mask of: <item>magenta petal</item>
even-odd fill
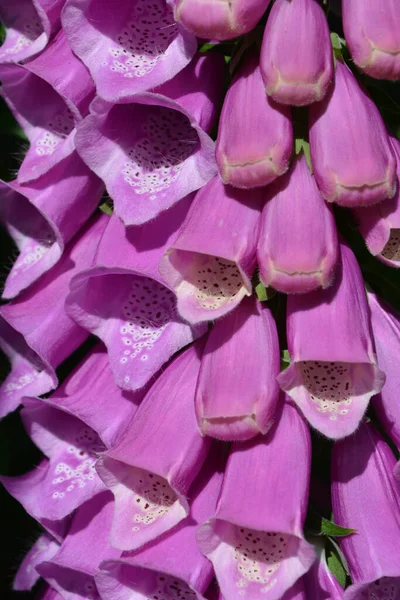
[[[118,0],[118,10],[107,0],[69,0],[63,12],[63,26],[73,50],[79,56],[89,69],[96,84],[98,95],[111,102],[119,102],[128,96],[148,90],[157,86],[172,78],[189,63],[197,49],[197,42],[194,36],[174,21],[172,9],[165,0],[155,0],[150,4],[141,0]]]
[[[114,448],[106,452],[98,462],[97,469],[102,479],[115,496],[115,510],[111,536],[113,546],[123,550],[133,550],[158,537],[179,523],[189,512],[187,494],[190,486],[205,460],[209,447],[209,440],[202,437],[198,431],[194,409],[194,398],[196,382],[200,365],[201,346],[193,346],[175,359],[161,375],[146,396],[121,440]]]
[[[338,244],[335,220],[331,210],[322,198],[307,165],[304,155],[294,161],[289,172],[281,177],[266,190],[266,203],[262,212],[260,233],[257,252],[261,280],[267,286],[272,286],[281,292],[290,293],[300,293],[309,292],[320,287],[325,288],[331,285],[338,256]]]
[[[343,26],[347,43],[354,61],[360,69],[375,78],[382,79],[398,80],[400,76],[400,6],[397,0],[387,0],[383,3],[378,0],[353,0],[343,3]]]
[[[99,599],[94,580],[99,564],[104,560],[111,560],[119,557],[120,552],[110,546],[109,537],[113,511],[113,503],[111,493],[107,491],[99,494],[81,506],[73,517],[69,531],[58,552],[52,559],[41,563],[37,569],[43,578],[65,598],[69,599],[82,598]]]
[[[397,598],[400,591],[400,567],[398,559],[400,551],[400,536],[399,513],[400,483],[394,478],[393,471],[396,461],[389,447],[370,423],[363,423],[355,434],[334,445],[332,457],[332,502],[335,522],[344,527],[356,529],[354,534],[341,538],[340,544],[348,563],[353,583],[346,591],[344,596],[345,600],[363,600],[369,598]]]
[[[293,132],[290,111],[287,107],[281,107],[267,98],[260,72],[258,55],[252,55],[238,71],[226,95],[220,119],[216,149],[216,158],[223,183],[242,188],[249,188],[265,186],[287,170],[293,147]]]
[[[18,591],[31,590],[41,575],[36,570],[37,565],[44,561],[52,559],[59,549],[59,544],[49,536],[45,534],[40,536],[24,558],[13,581],[13,589]]]
[[[360,86],[348,67],[338,60],[336,64],[335,82],[327,96],[321,102],[310,105],[310,148],[314,174],[322,195],[328,201],[349,207],[373,205],[395,194],[396,188],[396,160],[382,119],[376,106],[364,90]]]
[[[23,395],[39,395],[49,391],[58,385],[54,369],[86,339],[88,333],[74,323],[65,312],[64,304],[68,291],[70,278],[91,264],[98,243],[109,218],[105,214],[94,218],[89,222],[79,236],[72,241],[63,256],[56,265],[17,299],[1,307],[0,311],[2,336],[5,341],[1,344],[12,363],[12,370],[0,392],[1,403],[0,416],[3,416],[17,407]]]
[[[245,296],[251,295],[252,288],[251,279],[256,266],[256,246],[259,228],[261,202],[262,198],[259,190],[244,191],[225,185],[216,177],[198,192],[192,204],[188,215],[176,240],[169,248],[160,262],[159,268],[162,276],[171,288],[175,290],[178,300],[178,310],[182,317],[192,323],[199,323],[220,317],[234,309]]]
[[[355,217],[358,222],[359,228],[370,252],[380,260],[390,266],[400,268],[400,188],[398,184],[396,192],[392,199],[387,199],[376,205],[365,208],[359,208],[354,211]],[[390,140],[397,160],[397,176],[399,181],[400,175],[400,142],[391,136]]]
[[[313,598],[312,596],[308,597],[305,592],[305,586],[304,588],[303,578],[298,580],[297,580],[295,584],[282,596],[282,600],[307,600]],[[322,598],[318,597],[318,600],[323,600]]]
[[[243,300],[236,310],[217,322],[209,334],[203,355],[197,384],[195,405],[198,423],[201,433],[224,440],[247,440],[261,432],[265,434],[273,424],[279,389],[276,380],[280,370],[280,358],[278,337],[275,322],[269,309],[251,297]],[[229,365],[234,365],[233,369],[226,369]],[[254,356],[251,361],[246,360],[250,356]]]
[[[111,219],[99,246],[96,256],[96,264],[90,269],[82,272],[71,281],[71,292],[66,301],[67,312],[80,325],[99,337],[107,346],[111,367],[118,385],[127,390],[136,390],[144,386],[173,354],[204,333],[207,329],[203,325],[192,327],[181,319],[177,312],[174,294],[159,282],[158,263],[165,249],[173,239],[187,211],[190,198],[187,198],[169,211],[161,215],[158,219],[138,228],[125,228],[122,222],[114,215]]]
[[[310,569],[303,578],[305,587],[307,594],[306,598],[322,600],[343,600],[344,591],[328,567],[323,542],[321,543],[319,538],[316,540],[312,540],[316,543],[314,547],[317,552],[318,557]]]
[[[221,453],[221,449],[216,447],[216,451],[200,473],[189,493],[189,499],[191,508],[189,517],[185,519],[171,532],[160,540],[134,553],[124,553],[119,561],[106,561],[101,565],[102,570],[96,577],[97,586],[103,600],[129,600],[133,598],[143,600],[157,596],[161,599],[182,598],[189,600],[201,600],[213,576],[212,564],[200,553],[196,543],[196,528],[214,513],[222,481],[222,471],[219,467],[220,460],[216,453]]]
[[[0,63],[9,62],[18,62],[32,57],[45,48],[52,34],[56,32],[60,25],[60,13],[65,0],[15,0],[11,2],[4,2],[0,9],[0,18],[6,29],[6,38],[0,49]]]
[[[22,186],[17,181],[2,184],[2,196],[0,200],[0,209],[1,219],[21,251],[7,278],[2,298],[11,299],[33,283],[58,261],[64,250],[65,246],[87,220],[96,208],[103,192],[102,182],[90,171],[74,151],[70,156],[63,160],[41,177],[30,183]]]
[[[324,9],[314,0],[298,0],[291,2],[284,0],[276,0],[273,5],[266,24],[261,53],[261,70],[267,93],[276,101],[285,104],[301,106],[322,100],[333,77],[333,56],[329,29]]]
[[[311,452],[309,431],[302,418],[291,404],[283,401],[277,423],[267,436],[260,437],[253,441],[233,445],[224,479],[222,490],[214,517],[199,529],[197,537],[200,549],[212,561],[224,600],[236,600],[239,596],[253,600],[265,598],[267,593],[270,600],[278,600],[309,569],[315,558],[313,547],[305,541],[302,531],[307,507]]]
[[[312,426],[328,437],[335,439],[350,435],[358,426],[372,396],[380,392],[385,380],[385,374],[377,367],[371,332],[370,319],[364,284],[361,273],[353,253],[345,244],[341,244],[341,263],[338,267],[335,281],[331,288],[304,295],[289,295],[287,309],[287,325],[288,347],[292,364],[278,376],[279,385],[293,398]]]

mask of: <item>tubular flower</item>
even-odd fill
[[[333,77],[333,58],[329,30],[325,14],[323,9],[316,0],[297,0],[296,2],[284,0],[276,0],[272,8],[266,25],[261,53],[261,70],[267,94],[280,103],[300,106],[319,101],[323,98]]]

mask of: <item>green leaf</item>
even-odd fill
[[[108,215],[112,215],[113,213],[113,207],[114,206],[110,205],[109,201],[104,201],[99,207],[100,210],[104,213]]]
[[[304,153],[308,166],[312,175],[313,172],[311,158],[310,150],[310,146],[309,142],[308,142],[302,138],[296,138],[295,141],[295,154],[298,155],[302,152]]]
[[[255,290],[258,297],[258,300],[262,302],[266,302],[270,300],[276,295],[276,291],[275,290],[271,288],[266,288],[261,282],[256,286]]]
[[[327,554],[327,561],[328,567],[340,585],[344,588],[346,584],[346,572],[344,567],[337,553],[332,550]]]
[[[331,39],[331,43],[334,50],[341,50],[343,45],[344,40],[335,32],[331,32],[331,36],[330,34]]]
[[[209,43],[205,43],[199,48],[199,52],[203,52],[201,53],[207,52],[211,49],[215,47],[217,45],[215,44]]]
[[[344,528],[328,520],[329,519],[322,518],[321,525],[321,533],[328,536],[337,537],[344,537],[351,534],[356,532],[356,530],[348,528]]]
[[[286,363],[290,363],[290,355],[288,350],[287,349],[283,351],[282,355],[281,360]]]

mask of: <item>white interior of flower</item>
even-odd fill
[[[132,504],[134,512],[133,516],[132,531],[136,532],[145,527],[152,524],[158,519],[168,514],[173,506],[178,500],[177,495],[168,483],[166,479],[142,469],[131,467],[129,469],[129,482],[126,482],[129,486],[133,493],[133,497]]]
[[[353,390],[351,365],[347,363],[315,361],[304,361],[299,364],[304,386],[307,390],[311,399],[316,405],[317,410],[322,413],[330,413],[330,420],[336,420],[339,414],[344,415],[348,413],[352,398]]]
[[[381,255],[385,258],[389,260],[396,261],[394,262],[400,261],[400,229],[391,229],[389,239],[382,252]]]

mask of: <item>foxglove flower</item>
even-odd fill
[[[95,432],[78,419],[34,399],[25,399],[21,415],[25,427],[30,436],[46,457],[39,466],[26,474],[16,477],[2,477],[1,481],[9,492],[23,505],[26,511],[38,520],[59,521],[69,515],[82,504],[106,488],[95,471],[95,463],[99,453],[105,450],[105,446]]]
[[[105,182],[108,192],[113,199],[116,213],[127,225],[136,225],[145,223],[209,181],[217,172],[214,156],[214,143],[204,130],[210,129],[215,118],[216,100],[220,95],[222,81],[220,76],[221,66],[219,58],[208,55],[198,57],[185,69],[171,81],[154,91],[130,96],[126,104],[113,105],[98,98],[91,104],[91,114],[79,126],[76,138],[77,149],[86,164]],[[134,128],[126,127],[129,122],[137,124]]]
[[[304,584],[306,592],[305,599],[332,600],[343,600],[344,591],[328,567],[326,560],[325,549],[323,543],[319,539],[313,540],[315,549],[318,557],[304,577]]]
[[[287,170],[293,146],[293,135],[290,111],[287,107],[280,107],[266,97],[259,66],[259,59],[257,55],[252,55],[237,72],[225,98],[220,119],[216,151],[216,158],[223,183],[242,188],[252,188],[266,185]]]
[[[0,416],[4,416],[18,406],[22,397],[27,395],[36,396],[46,393],[57,386],[56,367],[84,342],[88,334],[71,320],[64,310],[64,304],[68,291],[69,281],[76,273],[90,266],[100,238],[108,221],[106,214],[92,219],[75,239],[71,241],[64,255],[54,267],[17,299],[0,308],[0,345],[11,361],[12,368],[0,391]]]
[[[94,86],[89,74],[84,66],[73,54],[62,30],[43,53],[25,65],[5,65],[0,68],[0,74],[2,82],[2,94],[30,142],[30,147],[18,171],[18,182],[24,184],[35,180],[74,152],[75,126],[88,111],[89,104],[94,95]]]
[[[260,191],[254,190],[247,192],[223,185],[216,176],[211,182],[198,192],[192,204],[188,215],[175,242],[168,249],[160,262],[159,269],[162,276],[168,284],[176,293],[178,310],[182,317],[192,323],[197,323],[217,318],[234,309],[245,296],[250,296],[252,292],[251,278],[256,266],[256,245],[258,236],[262,196]]]
[[[307,595],[306,597],[303,579],[299,579],[292,588],[291,588],[282,596],[282,600],[307,600]]]
[[[101,561],[115,559],[121,552],[110,546],[109,538],[113,509],[112,493],[106,491],[99,494],[81,506],[74,515],[67,535],[56,555],[50,560],[44,561],[36,567],[41,576],[57,591],[65,598],[88,598],[95,600],[99,599],[94,579]]]
[[[181,598],[204,600],[203,595],[213,577],[212,565],[200,552],[196,543],[196,528],[214,513],[222,481],[221,460],[215,451],[208,463],[201,471],[189,493],[189,498],[191,507],[190,516],[185,519],[171,532],[160,540],[133,553],[123,553],[119,560],[104,561],[101,566],[102,570],[96,575],[96,584],[103,600],[127,600],[133,597],[138,599],[155,598]],[[219,447],[218,454],[222,453]]]
[[[314,174],[322,195],[327,201],[350,207],[371,205],[393,196],[396,189],[396,162],[383,121],[375,105],[366,93],[359,85],[347,66],[338,60],[336,64],[335,82],[327,96],[320,102],[310,106],[310,148]]]
[[[89,269],[80,272],[71,282],[71,292],[66,301],[66,311],[78,324],[99,337],[107,346],[112,370],[118,385],[127,390],[135,390],[144,386],[173,354],[205,332],[206,327],[202,325],[191,328],[177,313],[174,293],[163,284],[158,271],[158,263],[165,250],[175,237],[178,229],[187,212],[190,198],[187,198],[152,222],[137,228],[125,228],[121,221],[113,215],[98,247],[95,264]]]
[[[0,63],[17,62],[31,58],[44,49],[50,38],[60,28],[60,12],[66,0],[16,0],[12,2],[3,2],[0,8],[0,19],[6,28],[6,37],[0,49]]]
[[[195,37],[179,24],[174,21],[172,9],[166,0],[119,0],[117,9],[106,0],[68,0],[62,15],[63,27],[74,52],[88,68],[96,84],[97,92],[100,97],[111,102],[120,102],[134,94],[149,90],[172,78],[188,64],[196,52],[197,44]]]
[[[345,244],[341,244],[341,263],[338,268],[334,284],[328,290],[319,290],[306,295],[289,296],[287,308],[287,334],[291,365],[277,377],[281,387],[289,394],[303,412],[311,425],[330,438],[340,438],[353,433],[358,426],[372,395],[379,393],[385,380],[384,373],[377,367],[372,340],[367,300],[361,273],[353,253]]]
[[[332,499],[335,522],[344,527],[355,529],[356,532],[341,539],[340,544],[348,563],[353,583],[345,592],[344,600],[354,600],[396,598],[400,591],[400,568],[398,558],[400,550],[399,502],[400,492],[400,483],[393,477],[393,469],[396,461],[390,449],[370,423],[363,423],[355,434],[334,445],[332,459]]]
[[[298,0],[294,2],[285,0],[277,0],[273,5],[266,25],[261,52],[261,71],[267,92],[276,102],[300,106],[319,101],[323,98],[333,77],[333,57],[329,29],[324,11],[316,0]]]
[[[13,589],[17,591],[26,591],[32,589],[40,577],[40,576],[36,569],[37,565],[44,561],[51,560],[58,551],[60,544],[54,539],[46,534],[42,534],[29,551],[24,558],[13,581]]]
[[[118,444],[102,456],[97,465],[98,472],[106,485],[115,495],[115,510],[111,533],[111,544],[122,550],[134,550],[158,537],[173,527],[189,514],[187,492],[205,460],[209,447],[209,440],[201,436],[197,428],[194,407],[195,388],[201,359],[202,345],[197,345],[190,348],[172,362],[149,391]]]
[[[299,293],[308,292],[320,287],[325,288],[331,285],[338,256],[338,244],[335,221],[331,210],[321,197],[313,177],[310,173],[305,157],[303,155],[295,160],[289,172],[280,178],[266,190],[266,200],[261,219],[261,228],[257,252],[261,279],[265,286],[272,286],[280,291],[288,293]]]
[[[42,176],[28,184],[20,185],[17,180],[7,183],[0,182],[0,217],[21,252],[14,263],[5,283],[3,298],[10,299],[28,287],[53,266],[62,256],[65,246],[92,214],[99,203],[103,190],[103,183],[86,167],[75,151]]]
[[[348,2],[343,2],[342,14],[345,37],[353,59],[359,68],[370,76],[380,79],[389,79],[393,80],[400,79],[400,4],[395,0],[387,0],[383,3],[378,0],[352,0]]]
[[[397,358],[400,346],[400,322],[399,315],[373,293],[368,293],[368,297],[371,315],[371,323],[374,336],[378,363],[386,375],[386,382],[380,393],[373,398],[372,403],[385,430],[399,449],[400,447],[400,407],[398,399],[399,379],[399,372],[397,362]]]
[[[216,0],[170,0],[175,7],[175,19],[199,37],[208,39],[223,40],[230,39],[245,34],[254,28],[270,4],[270,0],[235,0],[228,2]]]
[[[253,441],[233,445],[215,515],[199,529],[198,536],[199,547],[212,562],[224,599],[232,600],[240,596],[254,600],[265,598],[266,593],[271,600],[278,600],[309,569],[315,558],[313,547],[304,540],[302,531],[307,505],[311,454],[309,430],[294,406],[284,402],[275,426],[268,435]],[[279,507],[275,503],[279,497]]]
[[[391,198],[371,207],[355,209],[355,217],[358,222],[360,231],[364,238],[370,252],[380,260],[388,265],[399,268],[400,266],[400,189],[398,184],[395,195]],[[394,137],[390,138],[397,161],[397,175],[399,181],[400,173],[400,143]]]
[[[275,380],[280,370],[279,342],[275,322],[269,309],[253,298],[245,298],[237,309],[216,323],[209,334],[203,354],[196,392],[195,406],[199,428],[203,435],[208,435],[224,440],[247,440],[261,432],[265,434],[273,424],[279,389]],[[226,372],[227,365],[235,366]],[[252,361],[247,359],[252,356]]]

